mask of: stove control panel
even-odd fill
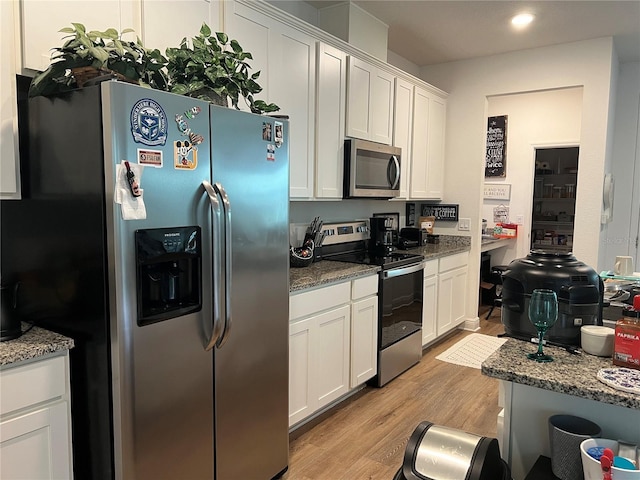
[[[355,241],[366,240],[370,238],[368,223],[364,221],[359,221],[338,223],[324,224],[323,227],[324,238],[323,245],[333,245],[341,243],[351,242]]]

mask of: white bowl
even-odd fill
[[[610,448],[616,456],[618,452],[618,442],[614,440],[599,438],[591,438],[583,441],[580,445],[580,452],[582,460],[583,470],[585,480],[602,480],[603,476],[601,468],[600,461],[596,460],[587,453],[588,448],[599,446],[601,447]],[[612,467],[612,478],[615,480],[640,480],[640,470],[629,470]]]
[[[610,357],[613,355],[614,345],[615,329],[609,327],[592,325],[586,325],[581,327],[581,349],[587,353],[598,356],[606,357]]]

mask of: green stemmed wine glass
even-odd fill
[[[529,353],[527,357],[538,362],[550,362],[554,359],[549,355],[543,353],[543,338],[546,332],[555,324],[558,314],[558,303],[556,294],[553,290],[545,289],[535,289],[532,293],[529,305],[529,317],[538,332],[538,349],[536,353]]]

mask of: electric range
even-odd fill
[[[423,255],[391,251],[385,256],[372,256],[367,249],[370,231],[366,221],[359,221],[336,224],[325,224],[323,231],[325,237],[322,247],[322,258],[328,260],[380,266],[378,289],[377,374],[369,383],[375,386],[381,387],[420,361],[422,354],[422,315],[424,259]]]

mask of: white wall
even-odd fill
[[[640,140],[639,135],[640,125],[640,62],[620,64],[620,69],[616,102],[616,114],[614,127],[612,172],[615,183],[613,220],[609,225],[601,247],[603,269],[612,269],[616,255],[633,255],[636,262],[636,271],[640,271],[640,261],[635,245],[638,229],[638,216],[640,209]],[[635,177],[636,193],[632,199]]]
[[[510,211],[510,221],[515,223],[517,215],[523,215],[525,223],[519,227],[517,243],[506,251],[498,263],[507,264],[514,259],[526,256],[530,249],[530,240],[535,151],[535,147],[558,146],[574,146],[579,144],[583,93],[581,87],[574,88],[490,97],[488,104],[488,116],[508,115],[507,136],[506,175],[503,179],[485,178],[486,182],[511,184],[511,197],[509,201],[483,200],[482,217],[488,220],[489,228],[493,225],[493,208],[499,205],[509,206]]]
[[[580,167],[586,173],[579,177],[577,186],[580,215],[576,220],[574,239],[574,254],[587,264],[596,266],[598,258],[602,186],[606,158],[609,153],[608,130],[611,114],[610,95],[617,65],[612,38],[602,38],[582,42],[578,42],[426,67],[421,69],[421,78],[448,92],[445,185],[445,203],[460,203],[460,217],[470,217],[473,240],[469,265],[479,265],[480,255],[479,243],[482,214],[483,163],[486,140],[486,120],[488,112],[488,98],[501,95],[583,86],[583,104],[580,137]],[[468,284],[467,318],[477,317],[479,276],[470,274]]]

